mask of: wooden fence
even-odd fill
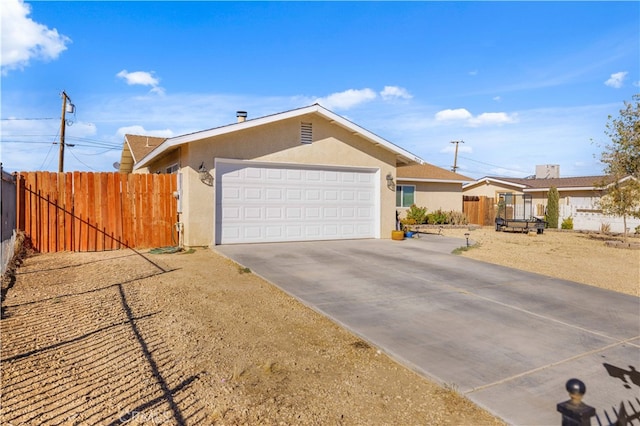
[[[493,198],[484,196],[463,196],[463,210],[470,224],[475,224],[483,226],[490,226],[494,225],[495,215],[495,202]]]
[[[66,173],[36,172],[20,172],[17,178],[17,211],[18,229],[24,231],[35,249],[40,252],[75,251],[101,251],[125,248],[143,248],[177,245],[173,227],[177,219],[177,200],[172,196],[177,187],[176,175],[72,172]]]

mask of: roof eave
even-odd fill
[[[470,181],[464,180],[441,179],[433,178],[419,178],[401,177],[397,177],[398,182],[410,182],[433,183],[455,183],[464,184]]]
[[[523,189],[528,187],[524,185],[512,182],[497,179],[485,177],[473,182],[469,182],[466,186],[465,184],[465,189],[468,188],[478,185],[483,184],[487,184],[491,182],[503,185],[511,186]]]
[[[556,187],[558,192],[569,191],[575,191],[596,190],[602,190],[602,187],[590,186],[579,186],[577,187]],[[547,187],[545,188],[527,188],[522,191],[524,192],[546,192],[550,191],[551,187]]]
[[[248,120],[238,123],[234,123],[216,128],[167,139],[161,144],[147,154],[135,164],[134,170],[147,166],[153,159],[172,148],[180,145],[237,131],[248,129],[270,123],[300,116],[312,113],[317,113],[334,122],[369,140],[376,145],[380,145],[390,151],[395,153],[400,159],[410,163],[424,164],[424,160],[417,156],[403,149],[332,112],[317,104],[310,106],[254,119]]]

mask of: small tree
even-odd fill
[[[549,228],[556,229],[558,228],[559,214],[559,195],[558,191],[556,187],[551,187],[548,193],[546,215],[546,220]]]
[[[606,146],[601,155],[601,160],[604,165],[604,170],[610,181],[601,183],[607,193],[601,199],[600,206],[605,214],[623,217],[624,234],[627,238],[627,228],[626,223],[627,217],[640,217],[640,94],[633,95],[633,102],[625,102],[625,107],[620,110],[620,116],[616,118],[609,116],[609,121],[606,127],[605,134],[610,137],[611,143]]]
[[[640,217],[640,187],[637,181],[633,177],[629,177],[624,181],[615,181],[607,188],[607,192],[600,200],[600,206],[604,214],[623,217],[624,238],[627,239],[627,217],[631,216],[636,217]]]

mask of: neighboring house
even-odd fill
[[[128,134],[124,136],[124,144],[119,167],[119,171],[122,173],[131,173],[135,164],[155,148],[165,141],[167,138],[152,137],[148,136],[130,135]],[[174,169],[168,172],[171,173],[176,171]]]
[[[246,112],[239,111],[237,123],[161,140],[150,138],[147,145],[145,137],[126,135],[120,170],[126,171],[124,164],[128,154],[133,160],[132,173],[163,173],[171,170],[179,172],[179,220],[183,228],[182,238],[186,246],[209,246],[215,244],[369,238],[389,238],[396,225],[395,204],[396,167],[404,165],[423,164],[422,159],[315,103],[310,106],[254,119],[246,120]]]
[[[463,195],[462,190],[463,184],[473,182],[473,179],[433,165],[426,163],[397,167],[396,206],[401,216],[413,203],[419,207],[426,207],[428,212],[433,212],[439,209],[446,211],[463,211]]]
[[[498,194],[504,193],[517,194],[527,194],[531,196],[533,211],[535,216],[544,216],[547,203],[548,193],[551,187],[555,187],[558,191],[560,198],[560,210],[559,227],[563,220],[569,217],[573,218],[573,227],[577,230],[583,230],[600,231],[603,225],[611,226],[611,232],[623,232],[623,222],[622,218],[607,216],[603,215],[599,207],[599,200],[606,191],[604,188],[611,183],[611,178],[607,176],[589,176],[561,178],[557,177],[548,178],[540,177],[523,178],[495,177],[487,176],[465,185],[463,189],[463,196],[483,196],[498,200]],[[631,226],[631,231],[640,224],[640,220],[627,218],[627,227]]]

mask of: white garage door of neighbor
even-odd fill
[[[216,164],[216,244],[327,240],[344,239],[375,238],[378,230],[378,199],[377,170],[365,169],[335,168],[246,162],[226,162],[218,160]]]

